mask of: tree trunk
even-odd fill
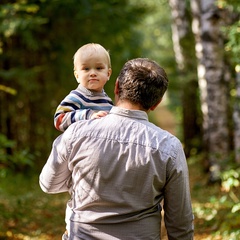
[[[235,156],[235,160],[239,165],[240,163],[240,69],[236,69],[236,96],[235,100],[233,117],[234,125],[234,142]]]
[[[179,0],[169,0],[169,4],[171,9],[172,21],[172,37],[175,56],[179,73],[179,79],[181,83],[182,89],[183,126],[184,149],[186,155],[188,158],[191,154],[192,149],[200,149],[201,141],[198,140],[201,139],[201,133],[199,120],[198,105],[199,104],[197,94],[198,89],[197,76],[197,70],[196,72],[197,65],[195,59],[195,52],[194,47],[195,43],[193,34],[191,30],[191,22],[190,13],[185,1]]]
[[[215,0],[195,0],[191,1],[194,18],[193,27],[196,37],[196,47],[197,57],[199,61],[198,68],[198,73],[201,96],[201,103],[203,115],[203,138],[205,143],[205,147],[209,164],[210,176],[210,181],[213,182],[218,181],[221,167],[227,159],[229,152],[229,140],[228,117],[228,94],[230,77],[228,68],[224,60],[224,40],[220,30],[223,25],[222,13],[220,9],[217,8]]]

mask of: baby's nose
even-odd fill
[[[96,75],[96,71],[93,69],[91,69],[90,74],[91,76]]]

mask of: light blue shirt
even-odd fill
[[[113,107],[108,115],[100,119],[86,120],[74,123],[61,135],[54,141],[51,153],[40,175],[40,186],[46,193],[56,193],[68,191],[70,187],[68,182],[72,182],[72,199],[69,204],[71,208],[70,227],[70,233],[71,239],[100,239],[104,240],[123,239],[143,240],[160,239],[161,204],[163,200],[165,222],[169,240],[193,240],[193,218],[189,186],[188,168],[181,143],[176,137],[149,122],[146,112],[135,110],[129,110],[117,107]]]

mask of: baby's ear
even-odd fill
[[[78,74],[76,70],[74,70],[74,75],[77,80],[78,78]]]
[[[79,79],[78,78],[78,74],[76,70],[74,70],[74,75],[78,83],[80,83]]]
[[[108,70],[108,80],[109,80],[112,73],[112,69],[110,67]]]

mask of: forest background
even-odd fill
[[[238,0],[112,0],[105,1],[89,0],[21,0],[13,1],[1,0],[0,5],[0,174],[0,221],[0,239],[25,239],[17,234],[25,232],[19,229],[21,217],[28,223],[26,212],[22,212],[18,209],[31,200],[33,209],[39,208],[33,204],[34,200],[40,193],[33,191],[38,187],[36,179],[50,152],[52,141],[60,134],[53,126],[53,118],[54,112],[60,101],[73,89],[78,85],[74,78],[72,58],[76,50],[85,43],[96,42],[101,44],[110,51],[113,73],[105,88],[109,96],[113,98],[114,83],[120,69],[127,60],[138,57],[148,57],[158,62],[167,72],[169,79],[169,89],[162,103],[174,117],[176,127],[173,132],[182,141],[189,165],[193,172],[195,181],[192,185],[193,197],[197,199],[193,205],[199,233],[207,233],[208,239],[237,239],[240,235],[240,205],[239,201],[240,147],[240,5]],[[161,126],[162,120],[168,121],[166,112],[161,109],[150,115],[150,120]],[[39,237],[42,233],[37,226],[30,228],[25,227],[29,235],[34,234]],[[21,184],[30,185],[24,188]],[[206,198],[201,200],[201,195]],[[40,205],[43,209],[43,201]]]

